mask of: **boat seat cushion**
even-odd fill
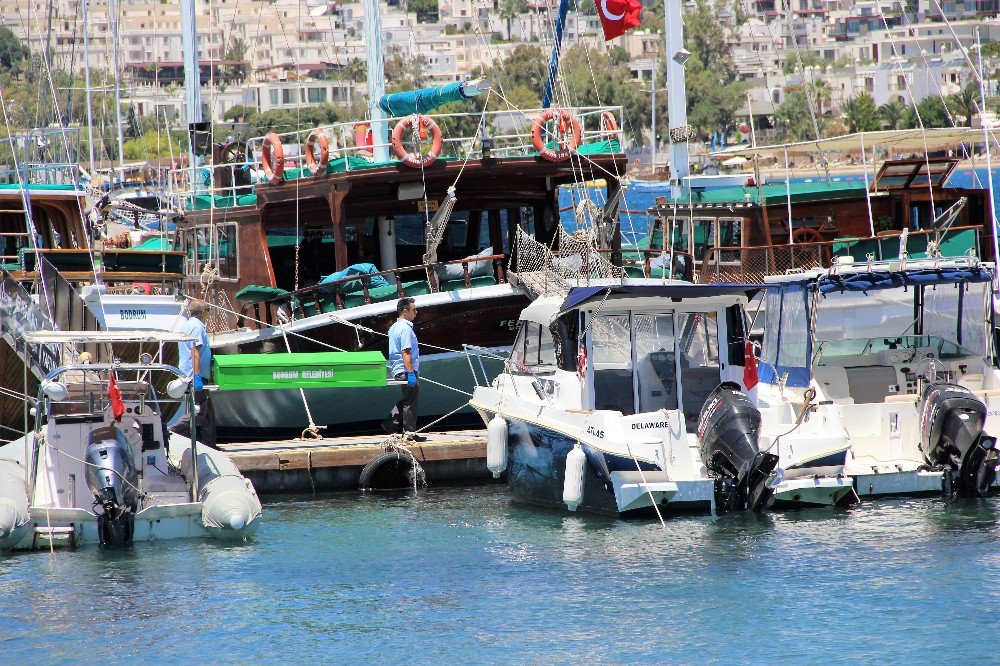
[[[256,285],[248,285],[236,293],[235,297],[239,300],[249,303],[261,302],[273,299],[291,293],[283,289],[275,287]]]
[[[440,291],[444,292],[466,289],[464,277],[454,280],[442,281],[440,284]],[[472,288],[478,287],[493,286],[497,284],[496,279],[491,275],[486,275],[470,278],[470,283]]]
[[[483,260],[477,261],[472,261],[480,258],[494,255],[493,247],[487,247],[478,253],[464,258],[465,260],[469,260],[468,269],[470,278],[493,274],[493,269],[492,262]],[[462,263],[450,263],[435,268],[439,281],[443,282],[462,279],[464,283],[464,269]]]
[[[325,276],[321,279],[320,284],[334,283],[353,276],[371,276],[342,282],[332,287],[341,294],[348,294],[363,291],[362,280],[366,280],[367,285],[371,288],[385,287],[389,284],[383,275],[371,275],[380,272],[374,264],[366,263],[352,264],[344,269]]]

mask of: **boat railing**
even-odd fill
[[[58,345],[28,345],[24,343],[26,334],[53,329],[53,323],[49,316],[34,300],[24,287],[5,270],[0,273],[0,334],[11,347],[23,354],[29,367],[37,375],[43,375],[59,365],[61,358],[61,353]]]
[[[532,131],[544,109],[506,109],[475,112],[425,114],[441,128],[442,148],[438,157],[449,160],[522,157],[538,153],[532,142]],[[172,170],[168,179],[168,190],[171,203],[180,208],[191,207],[193,197],[205,196],[204,207],[229,207],[241,204],[240,197],[253,193],[253,188],[267,182],[261,159],[263,145],[267,137],[256,137],[248,140],[246,148],[247,161],[238,163],[195,165]],[[311,176],[305,161],[306,145],[310,138],[321,134],[328,143],[330,164],[326,172],[344,172],[379,166],[371,157],[381,148],[387,148],[391,157],[386,166],[400,163],[392,152],[392,142],[357,142],[358,126],[369,127],[369,122],[344,122],[307,129],[276,134],[281,143],[285,180]],[[565,107],[580,124],[582,145],[603,141],[617,141],[619,152],[624,138],[621,106]],[[404,116],[375,121],[386,124],[390,135],[395,125],[411,116]],[[543,127],[542,137],[548,142],[554,138],[547,127]],[[238,178],[239,172],[247,172],[250,177]]]
[[[70,185],[77,186],[81,176],[79,166],[75,164],[50,162],[42,163],[20,163],[17,168],[0,168],[0,184],[9,184],[25,186],[34,185]]]
[[[390,269],[373,273],[357,274],[333,281],[318,284],[270,297],[244,303],[237,318],[236,328],[243,328],[249,311],[253,311],[252,321],[256,328],[274,325],[280,321],[279,317],[302,318],[372,303],[415,295],[413,291],[407,292],[407,283],[403,280],[403,276],[416,274],[422,277],[417,279],[418,287],[427,289],[426,293],[440,293],[443,289],[437,271],[439,267],[462,265],[463,277],[453,282],[464,282],[464,288],[471,288],[476,277],[470,273],[470,264],[491,262],[493,270],[489,275],[499,284],[507,282],[504,270],[505,254],[497,254],[486,256],[461,259],[422,265]],[[381,293],[373,294],[372,279],[376,277],[389,278],[387,282],[394,288],[389,294]],[[362,302],[351,304],[350,299],[359,297]],[[350,291],[345,292],[341,287],[352,286]]]
[[[886,230],[873,237],[840,238],[829,241],[804,242],[755,246],[709,247],[702,261],[695,262],[696,280],[700,282],[726,282],[763,283],[765,276],[783,274],[791,270],[807,270],[829,267],[835,258],[852,257],[856,261],[870,260],[877,262],[899,259],[902,230]],[[939,239],[935,230],[923,230],[908,232],[905,241],[905,249],[910,259],[925,257],[931,242],[939,242],[938,251],[945,256],[966,256],[971,252],[973,256],[980,257],[980,227],[975,226],[950,227]]]
[[[692,281],[694,277],[695,262],[691,254],[686,252],[657,249],[625,248],[619,249],[602,249],[596,251],[600,253],[610,255],[610,260],[623,268],[628,277],[660,278]],[[653,264],[657,259],[661,259],[658,266]],[[669,265],[672,256],[673,264],[672,271]],[[629,255],[639,255],[638,260]]]

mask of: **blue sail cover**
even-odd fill
[[[425,114],[447,103],[470,99],[471,95],[466,95],[462,89],[463,82],[456,83],[410,91],[385,95],[379,100],[379,107],[389,115],[395,117],[400,117],[415,114]]]

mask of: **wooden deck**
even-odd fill
[[[385,435],[328,438],[321,440],[304,440],[300,439],[219,445],[262,495],[358,490],[361,473],[366,465],[387,452]],[[423,433],[427,441],[403,443],[425,471],[428,485],[493,482],[492,474],[486,469],[486,430]]]

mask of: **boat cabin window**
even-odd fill
[[[656,315],[636,314],[633,318],[636,364],[636,381],[639,413],[650,412],[665,408],[677,409],[676,376],[676,352],[673,315]]]
[[[189,275],[201,274],[209,264],[218,269],[220,279],[236,280],[239,276],[239,268],[237,243],[238,225],[232,224],[217,224],[212,227],[195,227],[184,230],[181,234],[181,250],[185,253],[187,261],[187,271]]]
[[[761,354],[761,360],[773,367],[777,367],[779,325],[781,309],[781,292],[777,289],[768,291],[765,297],[764,312],[765,316],[763,342]]]
[[[632,356],[632,333],[629,314],[622,315],[600,315],[593,318],[590,327],[595,409],[618,411],[625,415],[635,414]]]
[[[678,313],[677,320],[680,336],[679,344],[683,410],[689,431],[693,431],[697,424],[698,417],[702,407],[710,394],[721,382],[721,371],[718,342],[718,321],[715,311],[705,313]]]
[[[522,322],[512,350],[512,359],[515,370],[526,371],[531,368],[542,366],[552,367],[556,365],[555,347],[551,333],[547,328],[533,322]]]
[[[779,366],[800,368],[807,366],[807,353],[809,338],[809,322],[806,313],[806,300],[808,292],[803,288],[785,291],[781,303],[781,318],[777,359]]]

